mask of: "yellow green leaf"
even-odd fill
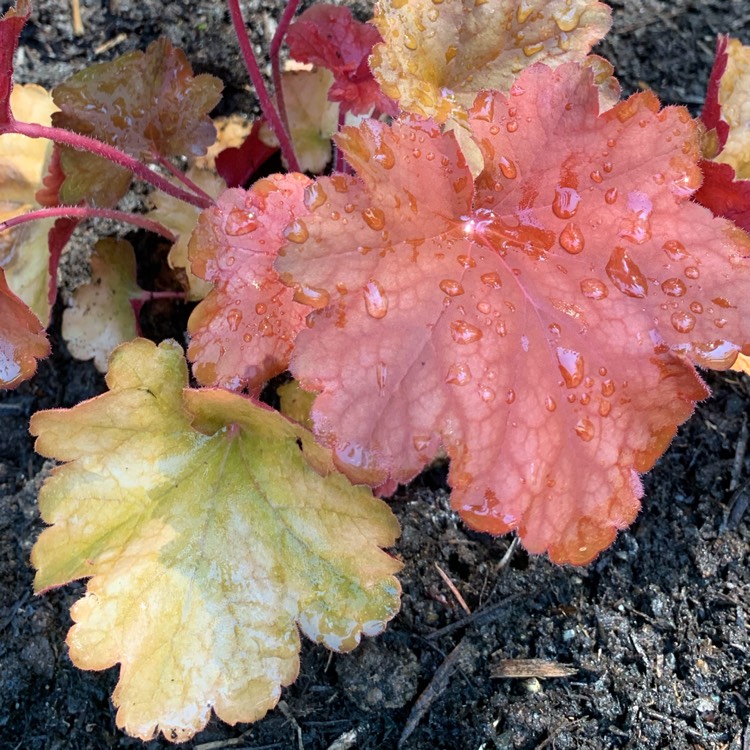
[[[370,62],[375,76],[386,95],[398,101],[404,110],[444,122],[451,118],[465,119],[465,112],[481,89],[494,89],[507,92],[516,76],[527,66],[540,61],[552,66],[571,61],[582,61],[591,49],[609,30],[611,23],[609,7],[596,0],[525,0],[509,3],[504,0],[447,0],[437,3],[432,0],[379,0],[374,21],[385,42],[375,46]]]
[[[398,609],[399,585],[393,575],[401,565],[380,549],[393,544],[399,524],[384,503],[332,470],[331,453],[316,444],[309,432],[255,401],[220,389],[187,390],[187,369],[181,348],[174,341],[157,346],[140,338],[115,350],[107,377],[110,392],[68,410],[54,410],[33,415],[31,426],[40,453],[68,463],[54,471],[40,493],[41,514],[50,527],[43,532],[32,553],[38,591],[90,576],[86,595],[72,607],[73,626],[68,637],[71,658],[81,668],[102,669],[121,662],[120,679],[113,696],[119,726],[144,741],[160,731],[171,740],[185,740],[204,727],[212,710],[227,723],[256,721],[278,702],[280,687],[294,681],[299,668],[299,629],[313,640],[342,651],[353,648],[363,635],[378,634]]]
[[[71,305],[63,312],[62,335],[72,356],[80,360],[93,359],[98,371],[106,372],[109,357],[113,350],[122,343],[132,340],[138,335],[135,313],[129,300],[142,297],[143,293],[136,281],[136,259],[132,245],[126,240],[111,238],[98,240],[91,258],[92,281],[79,287],[72,294]]]

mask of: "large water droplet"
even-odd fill
[[[389,304],[387,295],[380,283],[371,278],[363,288],[363,294],[367,313],[374,319],[381,319],[385,317],[387,313]]]
[[[495,400],[496,395],[495,391],[491,387],[484,385],[479,385],[479,391],[480,397],[484,402],[489,403]]]
[[[629,257],[625,249],[619,246],[614,248],[606,267],[607,274],[615,287],[624,295],[635,298],[645,298],[648,292],[648,285],[645,277],[636,262]]]
[[[584,9],[584,5],[580,5],[574,4],[563,10],[559,10],[553,13],[553,18],[560,31],[565,32],[572,32],[578,27],[580,19]]]
[[[445,383],[461,386],[467,385],[471,381],[472,377],[471,371],[467,363],[454,363],[449,369],[445,379]]]
[[[540,52],[544,49],[544,43],[542,42],[528,44],[523,46],[523,52],[526,57],[530,57]]]
[[[454,341],[459,344],[465,345],[473,343],[481,339],[483,335],[481,330],[475,326],[468,323],[462,320],[457,320],[450,323],[451,335]]]
[[[671,278],[664,281],[661,286],[662,290],[666,295],[674,297],[681,297],[686,293],[687,289],[685,284],[679,278]]]
[[[451,297],[455,297],[464,294],[464,287],[457,281],[449,279],[443,279],[439,284],[439,288],[447,295]]]
[[[690,353],[699,365],[708,368],[718,370],[725,370],[730,368],[736,360],[739,350],[736,345],[724,340],[717,340],[707,344],[697,344],[692,347]]]
[[[552,204],[553,211],[558,218],[563,219],[568,219],[573,217],[576,213],[581,199],[579,193],[574,189],[569,187],[557,186],[555,189],[555,193]]]
[[[382,142],[375,151],[372,158],[381,165],[385,169],[392,169],[396,162],[396,159],[393,151],[386,143]]]
[[[296,220],[285,229],[283,234],[286,239],[297,244],[302,244],[309,238],[309,232],[307,226],[301,219]]]
[[[515,179],[518,173],[516,164],[511,160],[504,156],[501,156],[498,161],[498,165],[503,175],[507,179]]]
[[[502,288],[502,281],[500,275],[496,272],[487,272],[489,273],[482,274],[480,278],[483,284],[495,289],[499,289]]]
[[[605,192],[605,202],[610,205],[613,205],[617,201],[618,195],[618,190],[616,187],[612,187]]]
[[[227,235],[234,236],[241,236],[255,231],[258,227],[258,221],[253,213],[234,206],[228,214],[225,221],[225,231]]]
[[[375,207],[371,207],[362,212],[362,217],[366,224],[372,229],[376,231],[381,231],[385,225],[385,217],[384,212],[380,209]]]
[[[574,255],[582,252],[585,245],[585,239],[581,229],[575,222],[568,222],[560,234],[559,241],[561,247],[569,253]]]
[[[584,360],[580,353],[570,349],[562,347],[557,347],[556,352],[559,369],[568,388],[573,388],[578,386],[582,382],[584,375]]]
[[[583,294],[586,298],[594,300],[602,300],[608,296],[608,288],[604,283],[596,279],[583,279],[580,283],[580,287]]]
[[[601,392],[603,396],[609,397],[614,394],[616,389],[614,381],[611,379],[607,379],[602,382],[601,387]]]
[[[530,0],[520,0],[517,6],[516,12],[516,16],[518,24],[523,24],[526,22],[533,11],[533,6]]]
[[[267,311],[267,305],[259,302],[255,306],[255,308],[256,314],[261,315],[265,315]]]
[[[305,187],[303,201],[305,206],[312,211],[316,210],[325,204],[327,196],[322,187],[317,183],[313,183]]]
[[[695,317],[690,312],[675,312],[671,317],[671,323],[675,330],[680,333],[688,333],[694,328],[696,321]]]
[[[293,297],[294,301],[310,306],[316,309],[320,309],[326,307],[330,301],[330,295],[326,290],[319,288],[302,285],[298,285],[295,289]]]
[[[648,195],[639,191],[631,191],[628,195],[628,215],[621,220],[618,235],[636,244],[642,244],[651,238],[651,223],[650,219],[653,209],[653,205]]]
[[[227,322],[229,327],[232,332],[237,331],[242,320],[243,316],[242,312],[238,309],[234,309],[229,311],[227,315]]]
[[[678,261],[687,258],[689,254],[683,244],[676,240],[669,240],[662,245],[663,249],[671,261]]]
[[[575,432],[583,441],[588,442],[593,439],[595,432],[594,425],[586,418],[581,418],[577,423],[575,427]]]

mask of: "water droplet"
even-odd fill
[[[647,194],[637,191],[633,191],[628,194],[628,215],[621,220],[619,228],[618,235],[636,244],[643,244],[651,238],[651,223],[650,219],[653,211],[653,205]]]
[[[689,254],[683,244],[676,240],[671,240],[664,243],[662,247],[665,252],[670,259],[670,260],[675,261],[681,260],[687,258]]]
[[[246,344],[251,342],[253,338],[252,334],[246,332],[243,336],[243,340]]]
[[[523,52],[526,57],[530,57],[540,52],[544,49],[544,42],[538,42],[536,43],[528,44],[523,46]]]
[[[381,231],[385,225],[385,217],[384,212],[380,209],[375,207],[371,207],[363,211],[361,215],[366,224],[372,229],[376,231]]]
[[[523,24],[526,22],[533,11],[533,7],[532,3],[528,0],[520,0],[517,6],[516,12],[516,16],[518,24]]]
[[[303,201],[305,206],[312,211],[316,210],[325,204],[327,196],[322,187],[317,183],[312,183],[305,188]]]
[[[606,285],[602,282],[596,279],[585,279],[580,282],[580,287],[583,294],[586,298],[594,300],[602,300],[608,296],[608,290]]]
[[[326,307],[330,301],[330,295],[326,290],[318,288],[302,285],[298,285],[295,289],[293,297],[294,301],[310,306],[316,309],[320,309]]]
[[[573,388],[578,386],[582,382],[584,374],[584,361],[581,354],[573,350],[562,347],[557,347],[556,352],[559,369],[568,388]]]
[[[689,279],[694,280],[699,278],[700,272],[698,268],[694,266],[687,266],[684,271],[684,275]]]
[[[367,313],[374,319],[381,319],[386,316],[388,309],[388,297],[380,283],[374,279],[370,279],[364,287],[363,294]]]
[[[261,336],[266,337],[270,337],[274,335],[273,326],[267,317],[260,322],[258,326],[258,331]]]
[[[232,309],[227,315],[227,321],[230,331],[237,331],[242,320],[243,316],[241,311],[237,309]]]
[[[674,329],[680,333],[688,333],[694,328],[696,321],[695,317],[690,312],[675,312],[671,317],[671,322]]]
[[[605,202],[610,205],[614,204],[617,200],[618,196],[618,188],[614,187],[607,190],[605,194]]]
[[[490,314],[492,310],[490,303],[483,301],[477,303],[476,307],[479,312],[486,315]]]
[[[445,380],[446,383],[461,386],[467,385],[472,380],[472,375],[469,366],[464,363],[454,363],[449,369],[448,373]]]
[[[380,395],[383,396],[385,388],[387,376],[387,364],[381,361],[377,363],[376,368],[376,379],[378,386]]]
[[[396,162],[396,159],[393,151],[386,143],[382,142],[374,152],[373,159],[381,165],[385,169],[392,169]]]
[[[513,133],[517,131],[518,129],[518,122],[515,120],[510,120],[506,125],[506,129],[509,133]]]
[[[474,343],[482,338],[483,335],[480,329],[462,320],[457,320],[450,324],[452,338],[456,343],[464,345]]]
[[[499,289],[502,288],[502,281],[500,275],[496,272],[487,272],[489,273],[482,274],[480,278],[483,284],[495,289]]]
[[[696,301],[690,304],[690,309],[693,313],[698,314],[702,314],[703,312],[703,308],[702,304]]]
[[[255,306],[255,310],[258,315],[264,315],[267,311],[267,305],[263,303],[257,303]]]
[[[572,32],[578,27],[580,19],[584,9],[583,5],[574,4],[564,10],[559,10],[553,14],[553,18],[560,31],[565,32]]]
[[[713,303],[720,307],[725,309],[729,309],[736,308],[736,306],[731,304],[726,298],[722,297],[716,297],[712,299]]]
[[[447,295],[451,297],[455,297],[464,294],[464,287],[457,281],[449,279],[443,279],[439,284],[439,288]]]
[[[609,415],[611,411],[611,404],[607,399],[602,399],[599,404],[599,409],[598,409],[600,416],[605,417]]]
[[[613,395],[616,389],[614,381],[612,379],[608,379],[603,381],[601,385],[601,392],[603,396],[609,397]]]
[[[515,391],[512,389],[508,389],[506,393],[506,397],[505,399],[506,403],[510,405],[511,404],[515,402],[516,396]]]
[[[480,397],[484,402],[489,403],[495,400],[496,395],[494,390],[490,387],[483,385],[479,385],[479,391]]]
[[[410,35],[406,34],[404,37],[404,46],[411,51],[415,51],[418,47],[417,41]]]
[[[253,213],[234,206],[228,214],[225,221],[225,231],[227,235],[234,236],[241,236],[255,231],[258,227],[258,221]]]
[[[585,244],[585,239],[581,228],[575,222],[568,222],[560,234],[559,241],[561,247],[569,253],[575,255],[583,251]]]
[[[557,324],[555,323],[548,325],[548,329],[553,336],[558,337],[560,336],[561,332],[561,327]]]
[[[412,443],[416,451],[421,452],[425,450],[429,446],[430,442],[430,437],[427,435],[415,435],[413,438]]]
[[[461,267],[467,270],[471,269],[476,267],[476,262],[471,256],[465,255],[457,255],[457,261]]]
[[[283,233],[285,238],[293,243],[300,244],[304,243],[309,238],[309,232],[305,223],[300,219],[296,220],[285,229]]]
[[[454,59],[457,53],[457,48],[451,44],[445,51],[445,58],[447,64],[453,59]]]
[[[515,179],[518,175],[516,164],[511,160],[504,156],[501,156],[498,161],[499,168],[503,175],[507,179]]]
[[[728,322],[727,319],[723,318],[718,318],[713,321],[715,326],[720,329],[726,326]]]
[[[611,162],[604,162],[602,166],[603,171],[606,173],[611,173],[613,169],[613,166]]]
[[[545,407],[547,411],[552,412],[556,411],[556,403],[550,395],[545,398]]]
[[[575,189],[567,187],[557,186],[555,189],[555,193],[552,204],[553,211],[558,218],[563,219],[568,219],[573,217],[577,211],[581,199],[579,194]]]
[[[717,340],[707,344],[697,344],[692,346],[690,353],[699,365],[707,368],[719,370],[729,369],[734,363],[739,352],[738,347],[730,342],[723,340]]]
[[[583,441],[588,442],[592,440],[595,432],[593,423],[586,418],[582,418],[577,423],[575,427],[575,432]]]
[[[677,278],[670,278],[663,282],[661,286],[662,290],[666,295],[674,297],[681,297],[686,293],[687,289],[683,281]]]
[[[607,274],[614,285],[624,295],[635,298],[645,298],[648,292],[648,285],[645,277],[636,262],[629,257],[625,249],[619,246],[614,248],[606,267]]]
[[[600,184],[603,182],[603,178],[601,174],[598,170],[593,170],[590,174],[590,179],[594,182],[598,184]]]

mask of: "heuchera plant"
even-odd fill
[[[610,28],[610,9],[596,0],[442,0],[379,0],[372,25],[359,23],[346,8],[316,5],[295,19],[297,0],[286,5],[270,50],[274,94],[265,87],[236,0],[227,0],[242,54],[264,111],[238,144],[224,149],[208,116],[219,100],[221,84],[209,75],[194,76],[184,55],[165,41],[78,73],[51,93],[13,85],[12,55],[32,8],[20,0],[0,19],[0,195],[5,219],[0,240],[0,381],[9,388],[29,377],[50,348],[44,332],[55,299],[58,260],[77,222],[97,216],[124,221],[160,234],[173,244],[169,259],[188,299],[200,300],[190,317],[188,357],[198,388],[189,387],[187,362],[178,344],[137,339],[139,307],[160,294],[138,288],[132,247],[124,240],[102,239],[92,256],[92,282],[76,292],[62,325],[72,353],[107,369],[108,393],[70,409],[37,413],[30,424],[40,453],[61,461],[39,495],[42,516],[48,525],[31,553],[39,593],[86,576],[87,594],[72,608],[71,657],[83,669],[122,665],[114,700],[119,725],[135,737],[185,740],[204,727],[213,709],[224,722],[255,721],[271,708],[298,671],[299,631],[339,652],[382,630],[399,607],[398,561],[384,552],[398,536],[398,523],[382,499],[422,470],[443,448],[449,457],[453,506],[471,527],[494,534],[515,531],[527,549],[561,563],[586,564],[637,516],[642,490],[639,475],[651,468],[707,389],[695,368],[747,368],[750,328],[750,132],[744,115],[750,91],[749,52],[734,40],[720,39],[702,124],[681,107],[663,107],[649,90],[621,101],[610,63],[588,53]],[[303,390],[282,395],[288,417],[257,400],[268,379],[288,369]],[[116,209],[134,177],[153,185],[153,212],[137,216]],[[269,175],[260,170],[278,148],[289,172]],[[285,39],[296,66],[283,71],[280,52]]]

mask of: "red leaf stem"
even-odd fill
[[[282,14],[272,40],[270,48],[270,56],[272,71],[272,78],[275,91],[278,110],[287,133],[290,132],[281,78],[280,63],[280,49],[284,38],[295,14],[298,8],[300,0],[289,0]]]

